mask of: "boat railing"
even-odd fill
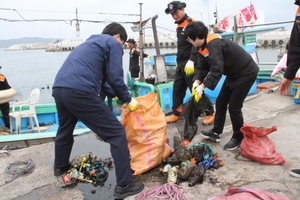
[[[267,23],[257,24],[253,24],[247,25],[237,26],[237,28],[245,28],[250,27],[263,26],[270,25],[279,24],[292,23],[295,21],[293,20],[289,20],[285,21],[273,22]]]
[[[294,21],[295,20],[290,20],[274,22],[271,22],[259,24],[255,24],[243,25],[239,26],[238,24],[237,15],[235,15],[234,18],[233,33],[234,31],[234,41],[238,43],[239,38],[238,35],[238,30],[242,28],[252,27],[265,26],[279,24],[293,23]]]

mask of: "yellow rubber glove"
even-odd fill
[[[154,56],[151,55],[149,55],[146,57],[150,59],[150,58]]]
[[[186,76],[190,76],[194,74],[194,62],[190,60],[189,60],[186,64],[184,69]]]
[[[192,88],[192,92],[191,96],[194,96],[196,92],[195,90],[199,85],[199,83],[195,81],[193,84]]]
[[[197,102],[202,98],[203,90],[204,92],[204,87],[202,85],[198,85],[200,86],[195,87],[193,93],[195,95],[193,95],[196,102]]]
[[[132,99],[128,104],[127,102],[127,105],[130,111],[132,111],[132,112],[138,109],[139,105],[138,101],[133,98]]]

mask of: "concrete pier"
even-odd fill
[[[274,141],[276,148],[276,152],[281,153],[287,163],[284,165],[265,165],[248,159],[242,156],[239,148],[233,151],[226,151],[221,148],[229,141],[232,135],[232,129],[229,116],[227,115],[224,132],[222,134],[220,143],[214,143],[203,139],[198,133],[190,145],[198,143],[204,142],[212,146],[214,153],[218,153],[218,159],[223,161],[226,165],[216,170],[206,170],[204,182],[193,187],[188,187],[188,181],[184,181],[179,184],[183,187],[184,194],[187,198],[191,199],[203,200],[220,195],[225,193],[229,187],[248,187],[265,190],[271,193],[287,197],[292,200],[300,200],[300,192],[299,188],[300,180],[289,175],[290,168],[300,168],[299,145],[299,127],[300,105],[293,102],[293,96],[285,96],[279,95],[277,91],[271,90],[248,96],[244,104],[243,111],[245,123],[255,126],[269,128],[276,125],[279,129],[267,136]],[[47,200],[58,199],[84,199],[84,193],[77,187],[66,189],[62,189],[59,184],[62,180],[53,176],[54,142],[38,145],[27,148],[11,151],[9,156],[0,153],[1,179],[1,183],[0,191],[2,200],[19,199],[43,199]],[[3,172],[8,164],[17,161],[29,159],[27,158],[32,158],[36,165],[34,172],[28,176],[20,177],[8,184],[4,184],[8,179]],[[136,179],[143,181],[145,185],[144,191],[154,186],[160,186],[165,184],[165,180],[157,175],[158,168],[154,168],[148,172],[137,176]],[[108,148],[107,144],[100,141],[98,147],[86,146],[85,142],[87,135],[77,136],[74,145],[78,147],[85,147],[80,151],[72,152],[73,155],[85,154],[87,149],[93,152],[102,148]],[[176,124],[170,124],[168,127],[168,137],[174,137],[174,143],[175,147],[181,145],[181,139]],[[203,119],[201,116],[198,120],[198,130],[206,130],[213,127],[200,125]],[[113,199],[113,197],[103,198],[97,192],[94,196],[90,195],[88,199]],[[114,186],[113,184],[104,188],[107,193],[112,195]],[[209,178],[216,178],[219,183],[213,184],[209,182]],[[126,200],[134,200],[135,196],[126,198]],[[182,121],[178,121],[177,126],[181,126]]]

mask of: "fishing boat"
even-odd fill
[[[55,140],[55,138],[58,126],[58,119],[57,112],[55,104],[36,104],[36,112],[40,129],[39,132],[36,127],[30,127],[30,122],[28,118],[22,118],[20,125],[21,129],[20,134],[10,134],[2,133],[0,137],[0,149],[7,148],[7,149],[28,147],[34,145],[50,142]],[[79,121],[76,125],[73,134],[76,135],[82,134],[91,131],[83,123]],[[4,126],[4,122],[1,114],[0,122],[0,126]],[[15,120],[13,120],[13,125],[13,129],[15,129]],[[27,110],[30,108],[25,106],[23,110]]]

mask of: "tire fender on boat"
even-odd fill
[[[273,45],[277,43],[275,42],[277,41],[273,40],[271,42]]]
[[[265,39],[264,44],[268,44],[268,41],[266,40]]]
[[[278,44],[279,43],[281,46],[283,44],[283,40],[279,40]]]

